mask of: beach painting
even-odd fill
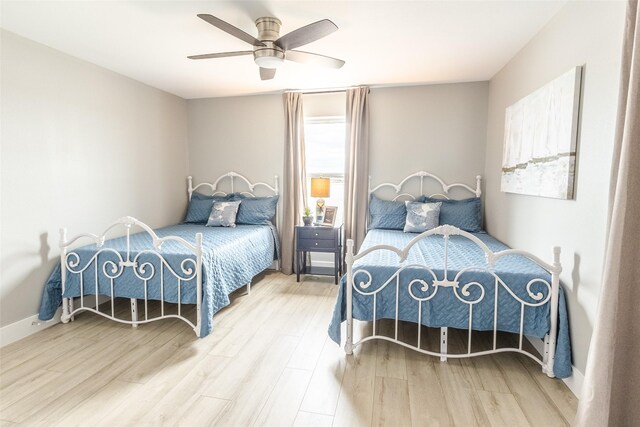
[[[576,161],[577,131],[580,96],[581,67],[575,67],[569,71],[507,108],[505,116],[505,138],[503,151],[501,191],[506,192],[562,199],[574,199],[574,180]]]

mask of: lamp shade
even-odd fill
[[[320,177],[318,178],[311,178],[311,197],[330,197],[330,178],[324,178]]]

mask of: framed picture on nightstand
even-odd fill
[[[333,227],[335,223],[337,211],[337,207],[335,206],[326,206],[325,209],[325,213],[323,222],[320,224],[323,226]]]

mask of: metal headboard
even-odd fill
[[[274,187],[264,182],[257,182],[253,183],[244,176],[236,172],[230,171],[218,177],[215,182],[211,183],[203,182],[193,187],[193,180],[192,176],[188,176],[188,196],[190,201],[194,191],[201,187],[208,188],[212,194],[209,195],[227,195],[236,192],[235,180],[239,180],[245,183],[249,191],[239,191],[238,193],[251,197],[256,197],[255,189],[259,187],[264,187],[269,190],[275,195],[279,195],[279,180],[278,175],[275,175],[274,180]],[[218,189],[219,184],[226,178],[229,178],[231,192],[227,193]],[[280,222],[279,207],[276,211],[275,225],[278,230],[280,229]]]
[[[467,190],[477,197],[481,197],[481,181],[482,179],[480,175],[476,176],[476,186],[475,190],[466,184],[458,183],[447,184],[439,177],[431,173],[424,171],[418,171],[406,177],[399,184],[389,183],[382,183],[372,188],[371,183],[371,176],[369,179],[369,196],[382,188],[390,187],[394,190],[395,194],[392,200],[396,200],[401,197],[407,197],[413,200],[417,197],[407,192],[403,192],[403,186],[409,181],[414,178],[419,178],[420,182],[420,193],[418,196],[424,195],[424,182],[425,178],[431,179],[439,183],[442,189],[442,193],[431,194],[430,197],[441,197],[446,199],[450,199],[449,194],[450,189],[458,187]]]
[[[261,186],[265,187],[276,195],[279,195],[279,182],[277,174],[274,180],[275,184],[274,187],[264,182],[260,182],[252,183],[244,176],[235,172],[231,171],[222,175],[213,183],[201,183],[193,187],[193,180],[192,176],[188,176],[188,190],[189,200],[190,200],[193,192],[201,187],[207,187],[211,190],[211,195],[227,195],[228,193],[218,189],[218,185],[227,177],[230,181],[230,185],[231,193],[235,192],[235,179],[239,179],[245,183],[249,191],[241,191],[238,193],[252,197],[256,197],[255,192],[255,188]]]

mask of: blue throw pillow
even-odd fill
[[[271,225],[274,217],[275,217],[279,195],[269,197],[255,197],[257,198],[246,197],[242,198],[238,213],[236,220],[236,224]]]
[[[439,221],[440,209],[442,204],[441,202],[433,203],[412,202],[408,201],[405,202],[407,213],[406,221],[403,232],[421,233],[439,226]]]
[[[189,203],[188,210],[185,218],[184,223],[199,223],[206,224],[212,209],[214,201],[223,201],[227,200],[227,196],[218,195],[214,196],[203,195],[202,193],[194,192]]]
[[[242,192],[240,192],[229,193],[228,198],[230,200],[244,200],[249,198],[253,198],[253,196],[241,193]]]
[[[370,220],[368,228],[371,229],[388,229],[403,230],[405,225],[407,212],[404,202],[383,200],[371,194],[369,208]]]
[[[437,202],[442,202],[440,213],[440,224],[447,224],[452,225],[466,231],[475,233],[484,232],[482,228],[482,215],[480,198],[477,197],[460,200],[451,200],[428,197],[424,197],[424,201],[432,203]]]

